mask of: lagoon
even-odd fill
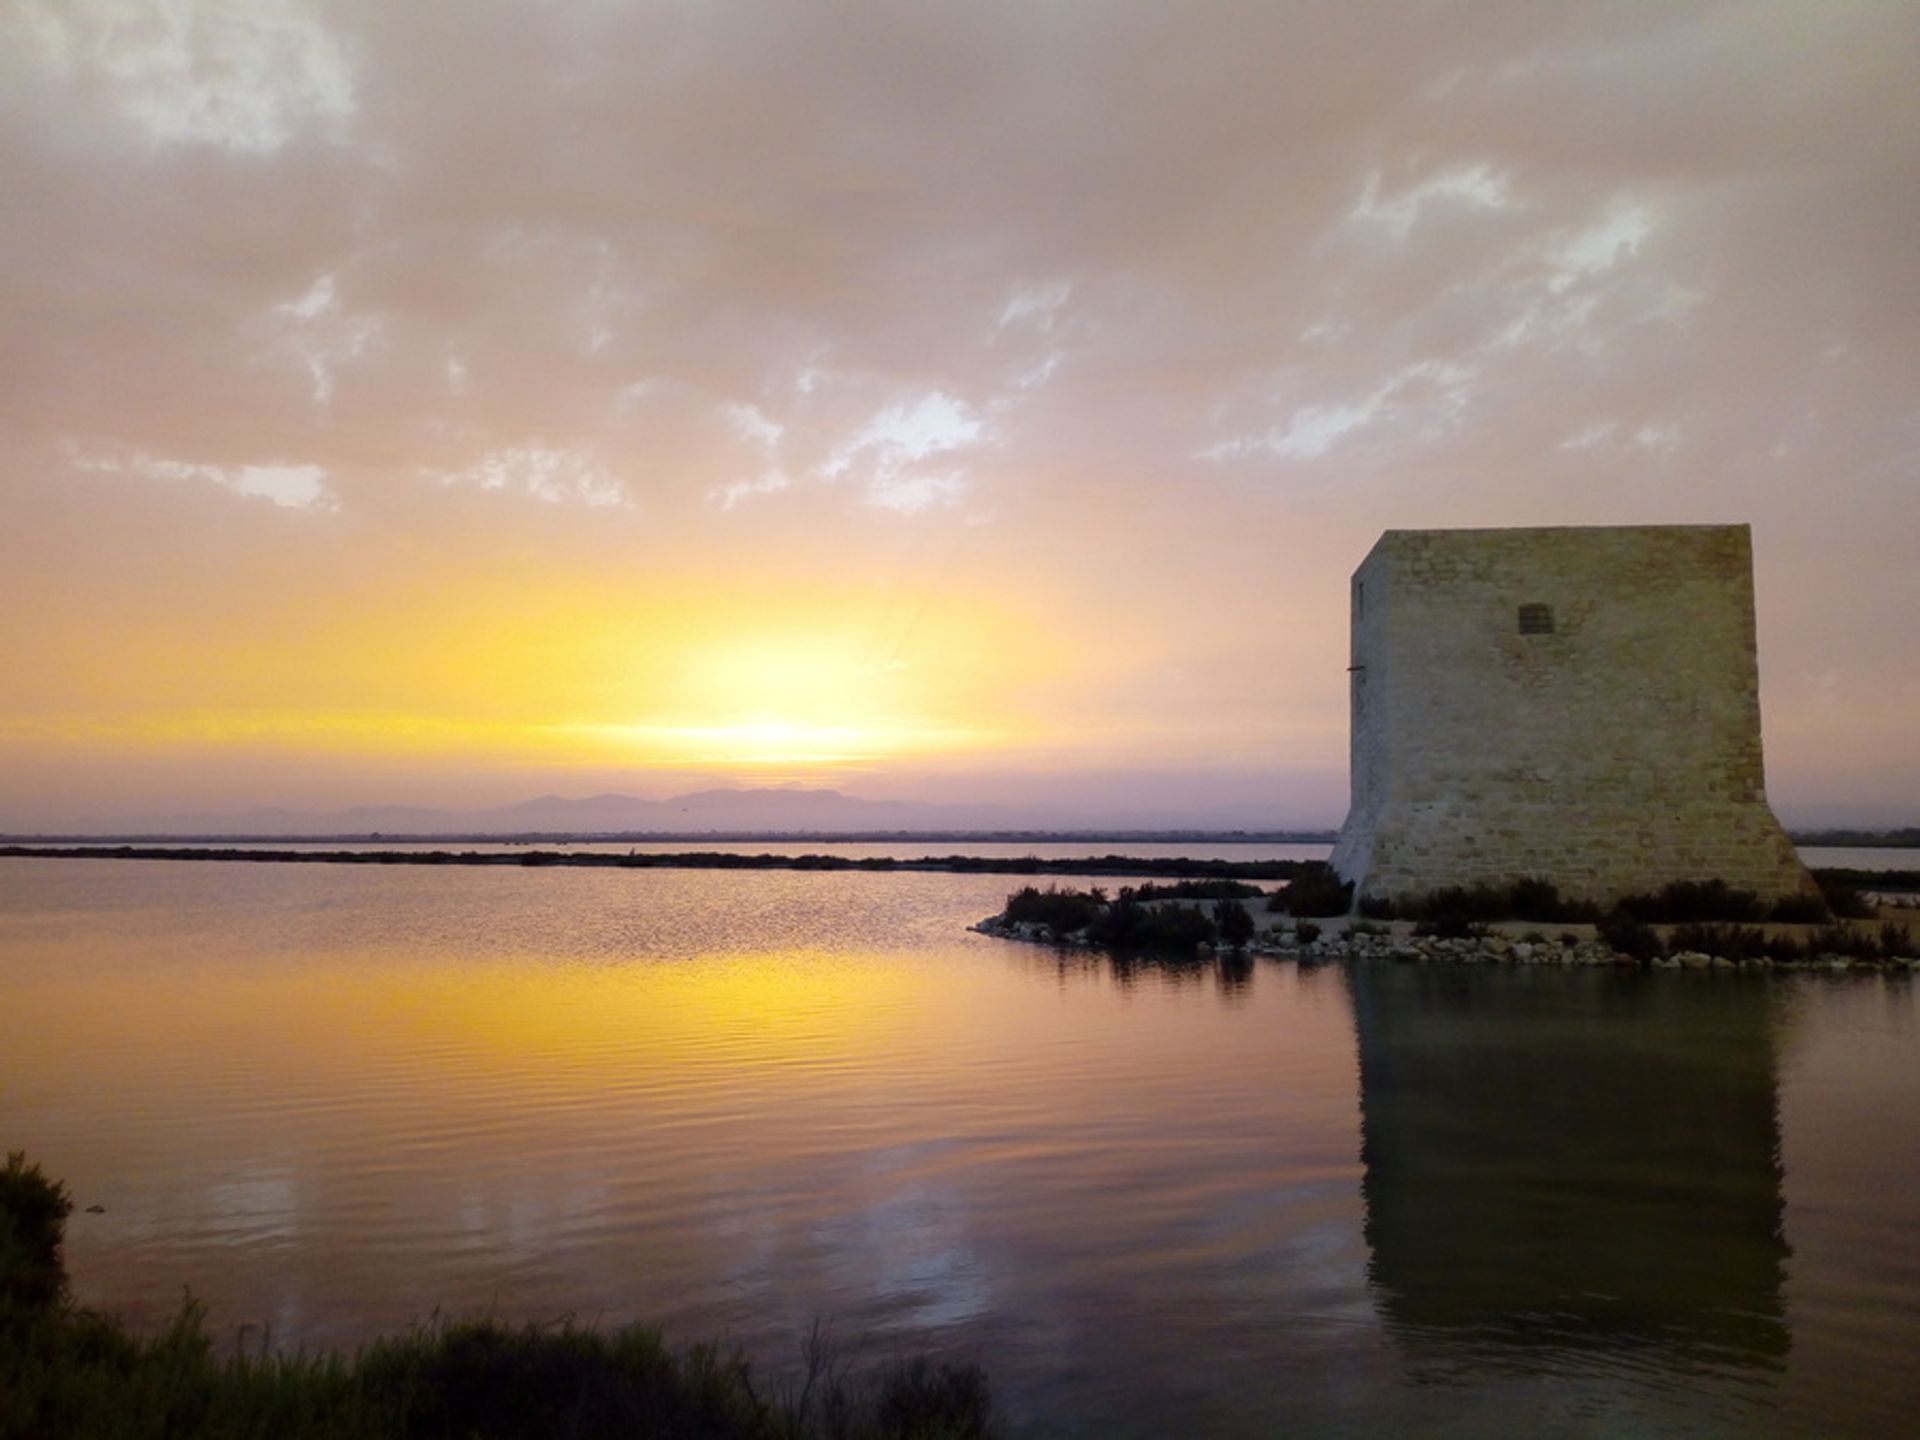
[[[219,1327],[267,1327],[280,1344],[350,1344],[433,1312],[665,1321],[679,1340],[726,1335],[778,1369],[817,1316],[857,1352],[923,1351],[984,1364],[1012,1434],[1900,1434],[1920,1410],[1920,1014],[1908,979],[1227,963],[1157,969],[997,942],[963,928],[1000,907],[1011,882],[994,875],[385,868],[0,859],[0,1138],[66,1179],[81,1207],[69,1224],[69,1262],[81,1300],[152,1323],[191,1285]]]

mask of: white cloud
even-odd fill
[[[846,473],[858,458],[868,455],[877,474],[889,479],[904,467],[928,457],[969,447],[983,440],[986,430],[984,422],[963,402],[936,390],[909,404],[894,405],[876,414],[854,437],[837,448],[821,469],[821,474],[830,479]]]
[[[1610,439],[1618,429],[1617,422],[1606,420],[1590,424],[1571,434],[1561,441],[1558,448],[1562,450],[1576,450],[1593,448]]]
[[[718,502],[723,510],[732,510],[748,499],[785,490],[793,486],[792,478],[783,471],[775,469],[766,472],[754,479],[733,482],[716,488],[709,492],[710,497]]]
[[[1197,452],[1195,458],[1213,461],[1241,459],[1264,455],[1284,459],[1316,459],[1328,453],[1340,440],[1374,422],[1381,415],[1398,384],[1390,382],[1354,404],[1311,404],[1296,408],[1284,424],[1220,441]]]
[[[1548,287],[1557,294],[1583,278],[1603,272],[1634,256],[1655,228],[1651,212],[1642,205],[1625,204],[1614,207],[1599,221],[1581,230],[1557,246],[1550,258],[1556,271]]]
[[[1679,447],[1680,435],[1678,427],[1671,423],[1649,423],[1639,427],[1634,434],[1634,442],[1644,449],[1662,453],[1670,453]]]
[[[1065,359],[1064,351],[1055,350],[1049,353],[1039,361],[1014,375],[1012,381],[1016,389],[1031,390],[1046,384],[1059,370]]]
[[[518,492],[549,503],[574,501],[593,506],[617,506],[629,504],[625,490],[615,476],[576,451],[536,443],[495,449],[461,470],[429,470],[424,473],[445,485],[469,485],[485,490]]]
[[[1014,293],[1005,303],[993,327],[997,331],[1017,325],[1024,325],[1044,333],[1052,330],[1058,312],[1071,296],[1072,284],[1071,280],[1058,280],[1024,288]]]
[[[292,300],[275,305],[275,312],[297,320],[309,321],[336,308],[337,302],[337,289],[334,274],[321,274],[305,292]]]
[[[1396,194],[1381,196],[1381,175],[1376,169],[1367,176],[1361,197],[1348,214],[1348,220],[1381,226],[1397,240],[1404,241],[1430,209],[1503,210],[1514,208],[1509,179],[1484,162],[1449,167]]]
[[[877,477],[870,483],[865,498],[869,505],[903,514],[914,514],[932,508],[947,508],[955,504],[967,489],[967,481],[957,473],[906,477]]]
[[[138,453],[119,455],[86,452],[69,445],[68,458],[76,468],[93,472],[127,474],[154,481],[198,481],[211,483],[242,497],[264,499],[285,508],[311,510],[336,508],[337,501],[328,484],[329,473],[320,465],[276,463],[229,466],[190,462]]]
[[[331,273],[318,276],[302,294],[271,307],[284,333],[279,347],[294,357],[308,373],[314,404],[325,406],[334,398],[337,370],[343,363],[366,356],[384,336],[384,318],[374,313],[346,313],[341,306],[336,278]]]
[[[291,0],[253,0],[223,4],[191,0],[25,0],[6,27],[49,70],[67,81],[96,82],[111,102],[155,143],[207,145],[244,153],[265,154],[280,150],[300,131],[311,129],[338,140],[356,109],[354,78],[342,47],[327,28]]]
[[[765,448],[776,446],[784,433],[784,426],[773,421],[756,405],[737,402],[728,402],[722,406],[722,413],[740,438]]]

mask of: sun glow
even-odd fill
[[[821,587],[722,589],[711,582],[655,583],[636,593],[566,590],[519,594],[503,605],[485,591],[447,588],[426,604],[343,607],[308,627],[297,653],[278,643],[268,627],[226,617],[198,634],[191,686],[183,682],[172,649],[130,622],[110,665],[91,666],[70,684],[48,683],[44,703],[0,721],[4,738],[43,750],[151,752],[194,749],[413,759],[450,757],[546,766],[695,767],[720,771],[799,766],[813,769],[993,749],[1025,738],[1035,724],[1018,720],[1012,694],[1024,678],[1052,673],[1058,663],[1019,619],[964,595],[880,595]]]
[[[857,724],[814,724],[775,718],[764,718],[724,724],[700,725],[608,725],[579,727],[584,736],[631,748],[632,753],[651,761],[724,766],[783,764],[827,765],[976,747],[988,738],[982,731],[955,727],[944,728],[888,722]]]

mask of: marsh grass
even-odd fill
[[[158,1333],[136,1336],[113,1319],[71,1305],[59,1256],[62,1227],[72,1206],[63,1187],[14,1154],[0,1177],[0,1440],[147,1440],[151,1437],[193,1437],[197,1440],[360,1440],[364,1437],[464,1440],[474,1437],[668,1437],[691,1440],[958,1440],[993,1435],[988,1382],[978,1367],[913,1360],[857,1379],[817,1326],[803,1353],[804,1375],[799,1381],[764,1385],[741,1354],[708,1344],[672,1348],[655,1328],[637,1325],[605,1330],[570,1324],[512,1326],[491,1320],[433,1322],[368,1344],[353,1354],[217,1347],[191,1298]]]

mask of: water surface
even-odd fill
[[[727,1334],[778,1367],[818,1315],[850,1346],[979,1359],[1017,1435],[1504,1433],[1745,1435],[1910,1434],[1920,1399],[1920,1036],[1906,979],[1252,964],[1129,967],[976,937],[964,925],[998,908],[1011,881],[992,875],[202,866],[130,861],[0,860],[0,1143],[28,1150],[105,1214],[73,1217],[69,1257],[81,1299],[150,1322],[190,1284],[220,1326],[265,1325],[287,1343],[348,1343],[441,1311],[664,1321],[684,1339]]]

